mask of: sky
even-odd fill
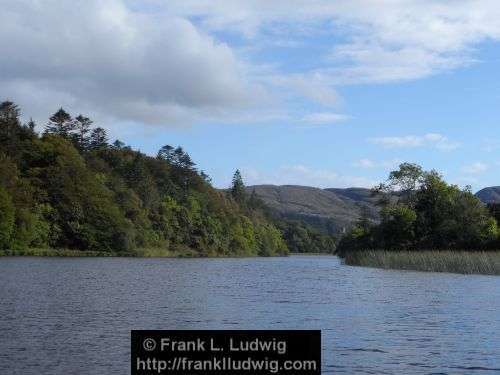
[[[12,100],[21,106],[24,119],[34,118],[41,131],[49,116],[61,106],[74,115],[83,113],[108,130],[111,137],[153,156],[164,144],[181,145],[217,187],[227,187],[236,168],[242,171],[246,184],[293,184],[323,187],[370,187],[384,180],[401,162],[412,162],[440,172],[449,182],[475,189],[500,184],[500,80],[500,4],[495,0],[166,0],[0,0],[0,100]]]

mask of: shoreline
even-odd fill
[[[317,254],[297,253],[292,253],[281,255],[266,256],[252,255],[216,255],[212,254],[208,255],[203,255],[193,252],[174,251],[162,249],[140,249],[136,252],[127,252],[129,253],[117,252],[87,251],[64,249],[26,249],[24,250],[4,250],[0,251],[0,259],[4,257],[57,257],[78,258],[95,257],[110,258],[114,257],[121,258],[173,258],[180,259],[184,258],[199,259],[247,258],[260,258],[283,257],[294,255],[333,255],[326,253]]]
[[[213,254],[205,255],[201,255],[194,251],[175,251],[163,249],[139,249],[135,252],[115,252],[93,251],[86,251],[66,249],[53,249],[49,248],[43,249],[31,248],[22,250],[0,250],[0,258],[5,257],[73,257],[77,258],[84,257],[104,257],[141,258],[208,258],[262,258],[279,257],[296,256],[324,256],[328,255],[332,256],[336,254],[326,252],[320,253],[290,253],[282,255],[263,256],[257,255],[219,255]]]
[[[469,275],[500,275],[500,251],[460,251],[440,250],[406,251],[366,250],[349,253],[342,259],[344,265],[397,270],[406,270],[427,272],[450,273]]]

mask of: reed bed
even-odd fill
[[[347,254],[344,261],[347,265],[393,269],[409,270],[433,272],[444,272],[464,274],[500,275],[500,251],[490,251],[488,252],[476,251],[398,251],[369,250],[365,251],[360,251]]]

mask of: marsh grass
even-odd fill
[[[370,250],[368,251],[360,251],[347,254],[345,258],[345,264],[349,265],[393,269],[410,270],[434,272],[446,272],[464,274],[473,274],[500,275],[500,251],[483,252],[461,251],[394,251]]]

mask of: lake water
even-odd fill
[[[130,370],[130,329],[322,329],[323,373],[372,374],[485,374],[500,373],[500,277],[391,271],[345,266],[334,256],[293,256],[286,258],[208,259],[69,258],[0,258],[0,374],[127,374]]]

